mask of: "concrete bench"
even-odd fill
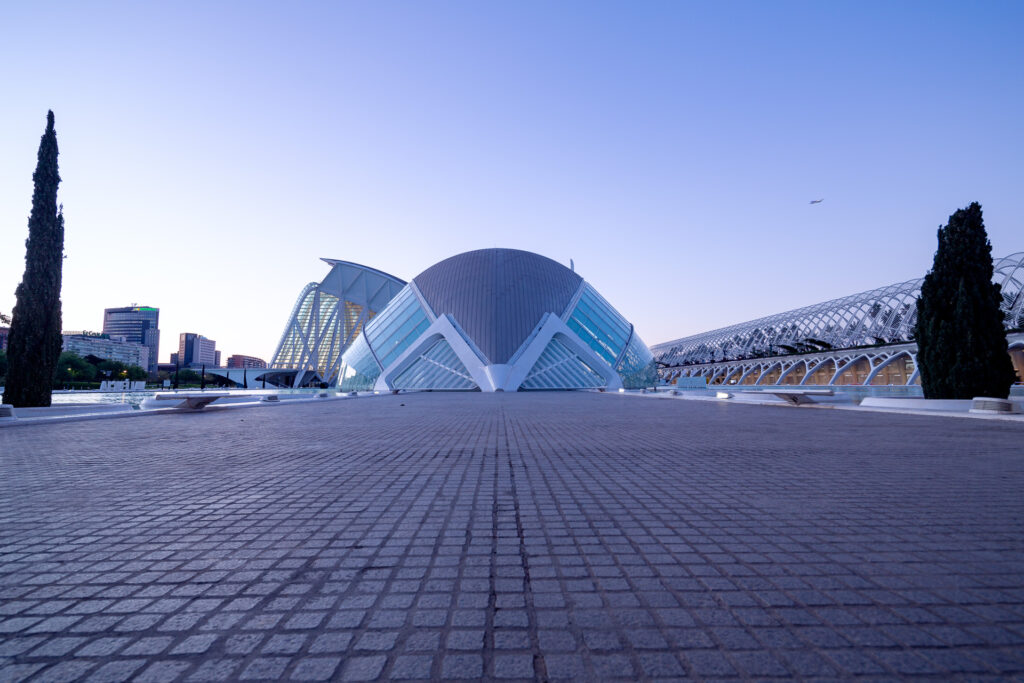
[[[781,388],[777,389],[770,389],[760,392],[743,392],[746,394],[770,394],[780,398],[792,405],[805,405],[817,403],[813,397],[818,396],[834,396],[834,391],[830,389],[790,389]]]
[[[231,396],[227,393],[201,392],[203,393],[181,393],[157,394],[144,400],[141,407],[145,409],[164,408],[173,408],[183,410],[199,410],[219,399]]]

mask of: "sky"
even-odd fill
[[[996,257],[1024,250],[1024,2],[624,2],[423,2],[0,2],[0,312],[10,313],[22,274],[36,153],[49,108],[55,113],[66,230],[62,301],[64,330],[101,330],[103,308],[135,304],[160,307],[161,363],[167,360],[183,331],[204,334],[223,352],[271,358],[302,286],[328,273],[321,256],[366,264],[407,280],[441,259],[473,248],[525,248],[575,268],[629,320],[649,345],[924,275],[934,255],[937,228],[957,209],[979,201]]]

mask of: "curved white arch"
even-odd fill
[[[879,372],[895,361],[900,358],[905,357],[913,361],[913,356],[907,351],[901,351],[892,354],[873,367],[873,368],[866,378],[864,384],[866,386],[870,385],[873,380]],[[916,363],[915,365],[915,373],[916,371]]]
[[[766,377],[775,367],[779,367],[781,372],[782,363],[778,361],[770,364],[762,364],[762,371],[753,385],[757,386],[766,386],[761,383]]]
[[[865,353],[862,353],[855,356],[843,365],[839,366],[835,374],[829,384],[831,386],[835,386],[836,381],[840,378],[845,371],[853,366],[861,360],[867,361],[868,365],[873,368],[872,360],[869,355]],[[862,384],[852,386],[862,386]]]
[[[777,384],[782,385],[784,379],[794,371],[798,367],[802,365],[805,369],[805,375],[798,384],[802,384],[803,381],[809,373],[807,372],[808,364],[807,360],[801,359],[791,364],[788,369],[783,371],[778,380]]]

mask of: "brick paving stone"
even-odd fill
[[[338,653],[346,651],[353,638],[352,634],[347,632],[330,632],[319,634],[309,647],[309,652],[314,654],[331,653]]]
[[[153,662],[134,679],[140,683],[169,683],[178,679],[190,666],[188,662],[162,660]]]
[[[170,654],[175,655],[188,654],[190,655],[201,654],[209,650],[213,643],[217,640],[217,636],[213,634],[205,634],[201,635],[193,635],[189,636],[171,650]]]
[[[434,656],[428,655],[403,655],[395,658],[394,664],[390,672],[389,678],[400,680],[413,679],[418,679],[423,680],[431,678],[431,673]]]
[[[309,636],[298,634],[277,634],[272,636],[263,646],[260,651],[264,654],[294,654],[301,650]]]
[[[441,677],[445,679],[469,679],[480,678],[483,674],[483,659],[481,655],[449,654],[442,659],[442,670]]]
[[[62,661],[49,668],[43,670],[32,678],[32,680],[47,683],[69,683],[80,679],[86,675],[88,671],[94,668],[96,663],[85,660],[72,660],[68,661]]]
[[[341,658],[337,657],[310,657],[299,660],[291,674],[290,679],[298,681],[321,681],[330,680],[341,662]]]
[[[595,674],[599,679],[614,678],[636,678],[637,676],[634,668],[628,656],[622,655],[601,655],[591,657],[591,661],[593,665]]]
[[[352,657],[345,662],[342,672],[342,680],[349,681],[369,681],[374,680],[379,676],[387,661],[387,657],[382,655],[366,656]]]
[[[549,678],[557,680],[564,679],[584,679],[586,675],[585,663],[583,659],[580,655],[570,654],[555,654],[545,656],[545,662],[547,674]]]
[[[104,664],[90,674],[86,680],[90,683],[122,683],[133,679],[134,674],[146,664],[146,660],[142,659],[118,659]]]
[[[287,657],[260,657],[250,661],[239,677],[242,680],[280,680],[284,671],[291,660]]]
[[[0,680],[11,683],[17,683],[21,681],[27,680],[35,673],[44,667],[46,664],[38,663],[33,663],[29,664],[14,664],[0,665]]]
[[[187,680],[191,682],[201,683],[225,681],[230,681],[235,679],[237,671],[244,660],[238,659],[208,659],[201,664],[200,667],[189,675]]]
[[[715,678],[1010,678],[1024,673],[1024,520],[1022,428],[1013,423],[700,403],[612,395],[610,394],[418,394],[117,420],[14,426],[0,430],[0,680],[142,681],[456,679],[482,677],[561,680]]]
[[[516,679],[529,678],[533,678],[535,674],[534,659],[532,655],[526,654],[499,654],[494,657],[494,671],[493,676],[498,679],[505,679],[512,678]]]

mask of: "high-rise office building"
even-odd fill
[[[157,369],[160,333],[158,324],[159,318],[159,308],[133,305],[128,307],[116,308],[107,308],[104,312],[103,333],[113,337],[118,336],[123,337],[129,342],[142,344],[149,349],[148,364],[146,368],[148,372],[155,373]]]
[[[181,333],[179,337],[179,344],[177,359],[181,367],[199,367],[203,365],[214,367],[218,367],[220,362],[220,352],[215,349],[216,342],[201,335],[193,333]]]

